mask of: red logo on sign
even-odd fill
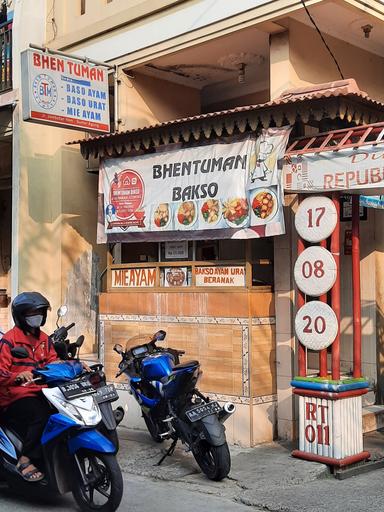
[[[116,173],[111,183],[110,192],[110,203],[113,204],[116,210],[116,216],[117,218],[126,220],[131,218],[141,207],[143,202],[145,185],[141,177],[136,171],[130,170],[125,170],[118,174]]]

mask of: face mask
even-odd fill
[[[28,326],[33,328],[37,328],[41,326],[43,321],[44,317],[43,315],[35,315],[31,316],[25,317],[25,321]]]

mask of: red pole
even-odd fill
[[[327,377],[327,349],[324,349],[319,352],[319,376],[322,377]],[[324,294],[319,297],[319,300],[322,302],[327,303],[327,294]],[[324,240],[320,242],[320,246],[326,248],[327,248],[327,242],[328,241]]]
[[[306,376],[306,354],[304,345],[300,342],[298,342],[298,366],[299,376]],[[305,297],[303,292],[297,288],[297,296],[296,305],[298,311],[305,303]],[[300,236],[298,236],[297,246],[297,250],[298,256],[304,251],[305,247],[304,242]],[[299,205],[303,197],[300,194],[298,197]]]
[[[360,266],[360,237],[359,226],[360,222],[359,201],[359,195],[352,195],[352,280],[353,302],[353,377],[358,378],[362,376],[361,365],[361,299]]]
[[[332,379],[336,380],[340,380],[340,200],[338,192],[334,192],[332,195],[333,202],[336,208],[337,216],[337,221],[335,229],[331,236],[331,252],[334,257],[336,264],[336,270],[337,274],[336,281],[331,291],[331,296],[332,308],[337,317],[338,329],[337,335],[332,345]]]

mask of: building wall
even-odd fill
[[[291,19],[289,23],[289,54],[292,67],[292,79],[297,86],[324,83],[340,79],[340,75],[332,59],[315,30],[303,24]],[[339,64],[345,78],[354,78],[362,91],[366,91],[371,98],[384,101],[384,94],[381,78],[384,74],[384,58],[351,45],[337,38],[326,36],[326,40],[333,52]]]
[[[53,312],[49,317],[46,328],[48,332],[54,328],[55,312],[62,303],[67,303],[69,310],[68,319],[77,323],[72,335],[84,334],[86,338],[85,351],[95,350],[96,298],[97,274],[106,266],[105,249],[95,245],[97,210],[97,176],[86,173],[86,165],[77,148],[67,147],[65,143],[82,134],[69,130],[24,122],[22,118],[22,99],[20,98],[13,115],[13,215],[12,238],[12,295],[25,291],[38,290],[50,300]],[[46,6],[43,0],[33,3],[23,0],[17,0],[13,27],[14,89],[21,89],[20,53],[32,41],[36,44],[43,44],[45,36],[45,19],[40,16]]]
[[[194,88],[185,86],[133,72],[132,80],[121,72],[121,85],[119,88],[119,116],[122,121],[120,126],[122,130],[136,129],[170,120],[196,115],[200,114],[200,91]]]

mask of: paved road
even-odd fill
[[[260,489],[257,497],[258,507],[253,507],[254,499],[248,502],[249,494],[245,489],[240,498],[249,506],[233,502],[227,497],[219,496],[217,492],[210,494],[212,490],[208,488],[198,490],[189,484],[179,481],[175,482],[154,480],[148,477],[129,475],[124,476],[124,498],[119,510],[126,512],[178,512],[196,512],[196,510],[208,510],[212,512],[259,512],[264,509],[273,512],[297,512],[297,510],[312,512],[362,512],[376,512],[383,509],[384,497],[383,483],[384,479],[384,469],[341,481],[330,478],[321,479],[304,485],[294,485],[286,488],[282,487],[280,492],[271,497],[266,495],[262,498],[263,491]],[[56,501],[48,503],[38,500],[32,502],[15,496],[1,489],[0,494],[0,512],[69,512],[77,508],[71,496],[62,497]],[[255,488],[258,486],[257,475],[253,475]]]
[[[207,509],[211,512],[258,512],[267,510],[271,512],[370,512],[382,511],[384,507],[384,469],[379,469],[341,481],[334,479],[323,465],[292,458],[290,454],[291,447],[274,443],[250,449],[231,447],[232,467],[230,477],[222,482],[212,482],[202,475],[192,456],[179,447],[171,458],[167,458],[160,467],[155,464],[168,444],[160,445],[153,442],[145,432],[122,430],[120,434],[121,446],[118,458],[123,472],[125,485],[123,502],[118,511],[125,512],[193,512]],[[47,504],[40,500],[33,502],[15,496],[0,487],[0,512],[69,512],[77,509],[70,495]],[[375,434],[366,447],[371,452],[373,460],[384,460],[384,432]]]
[[[250,507],[235,503],[228,499],[189,490],[182,486],[174,486],[172,482],[154,481],[148,478],[131,475],[124,477],[124,497],[119,510],[123,512],[175,512],[195,512],[199,510],[204,510],[226,512],[241,512],[250,511]],[[56,501],[47,503],[40,500],[30,501],[26,499],[21,499],[1,489],[0,494],[0,512],[68,512],[77,509],[74,501],[70,495],[60,498]]]

